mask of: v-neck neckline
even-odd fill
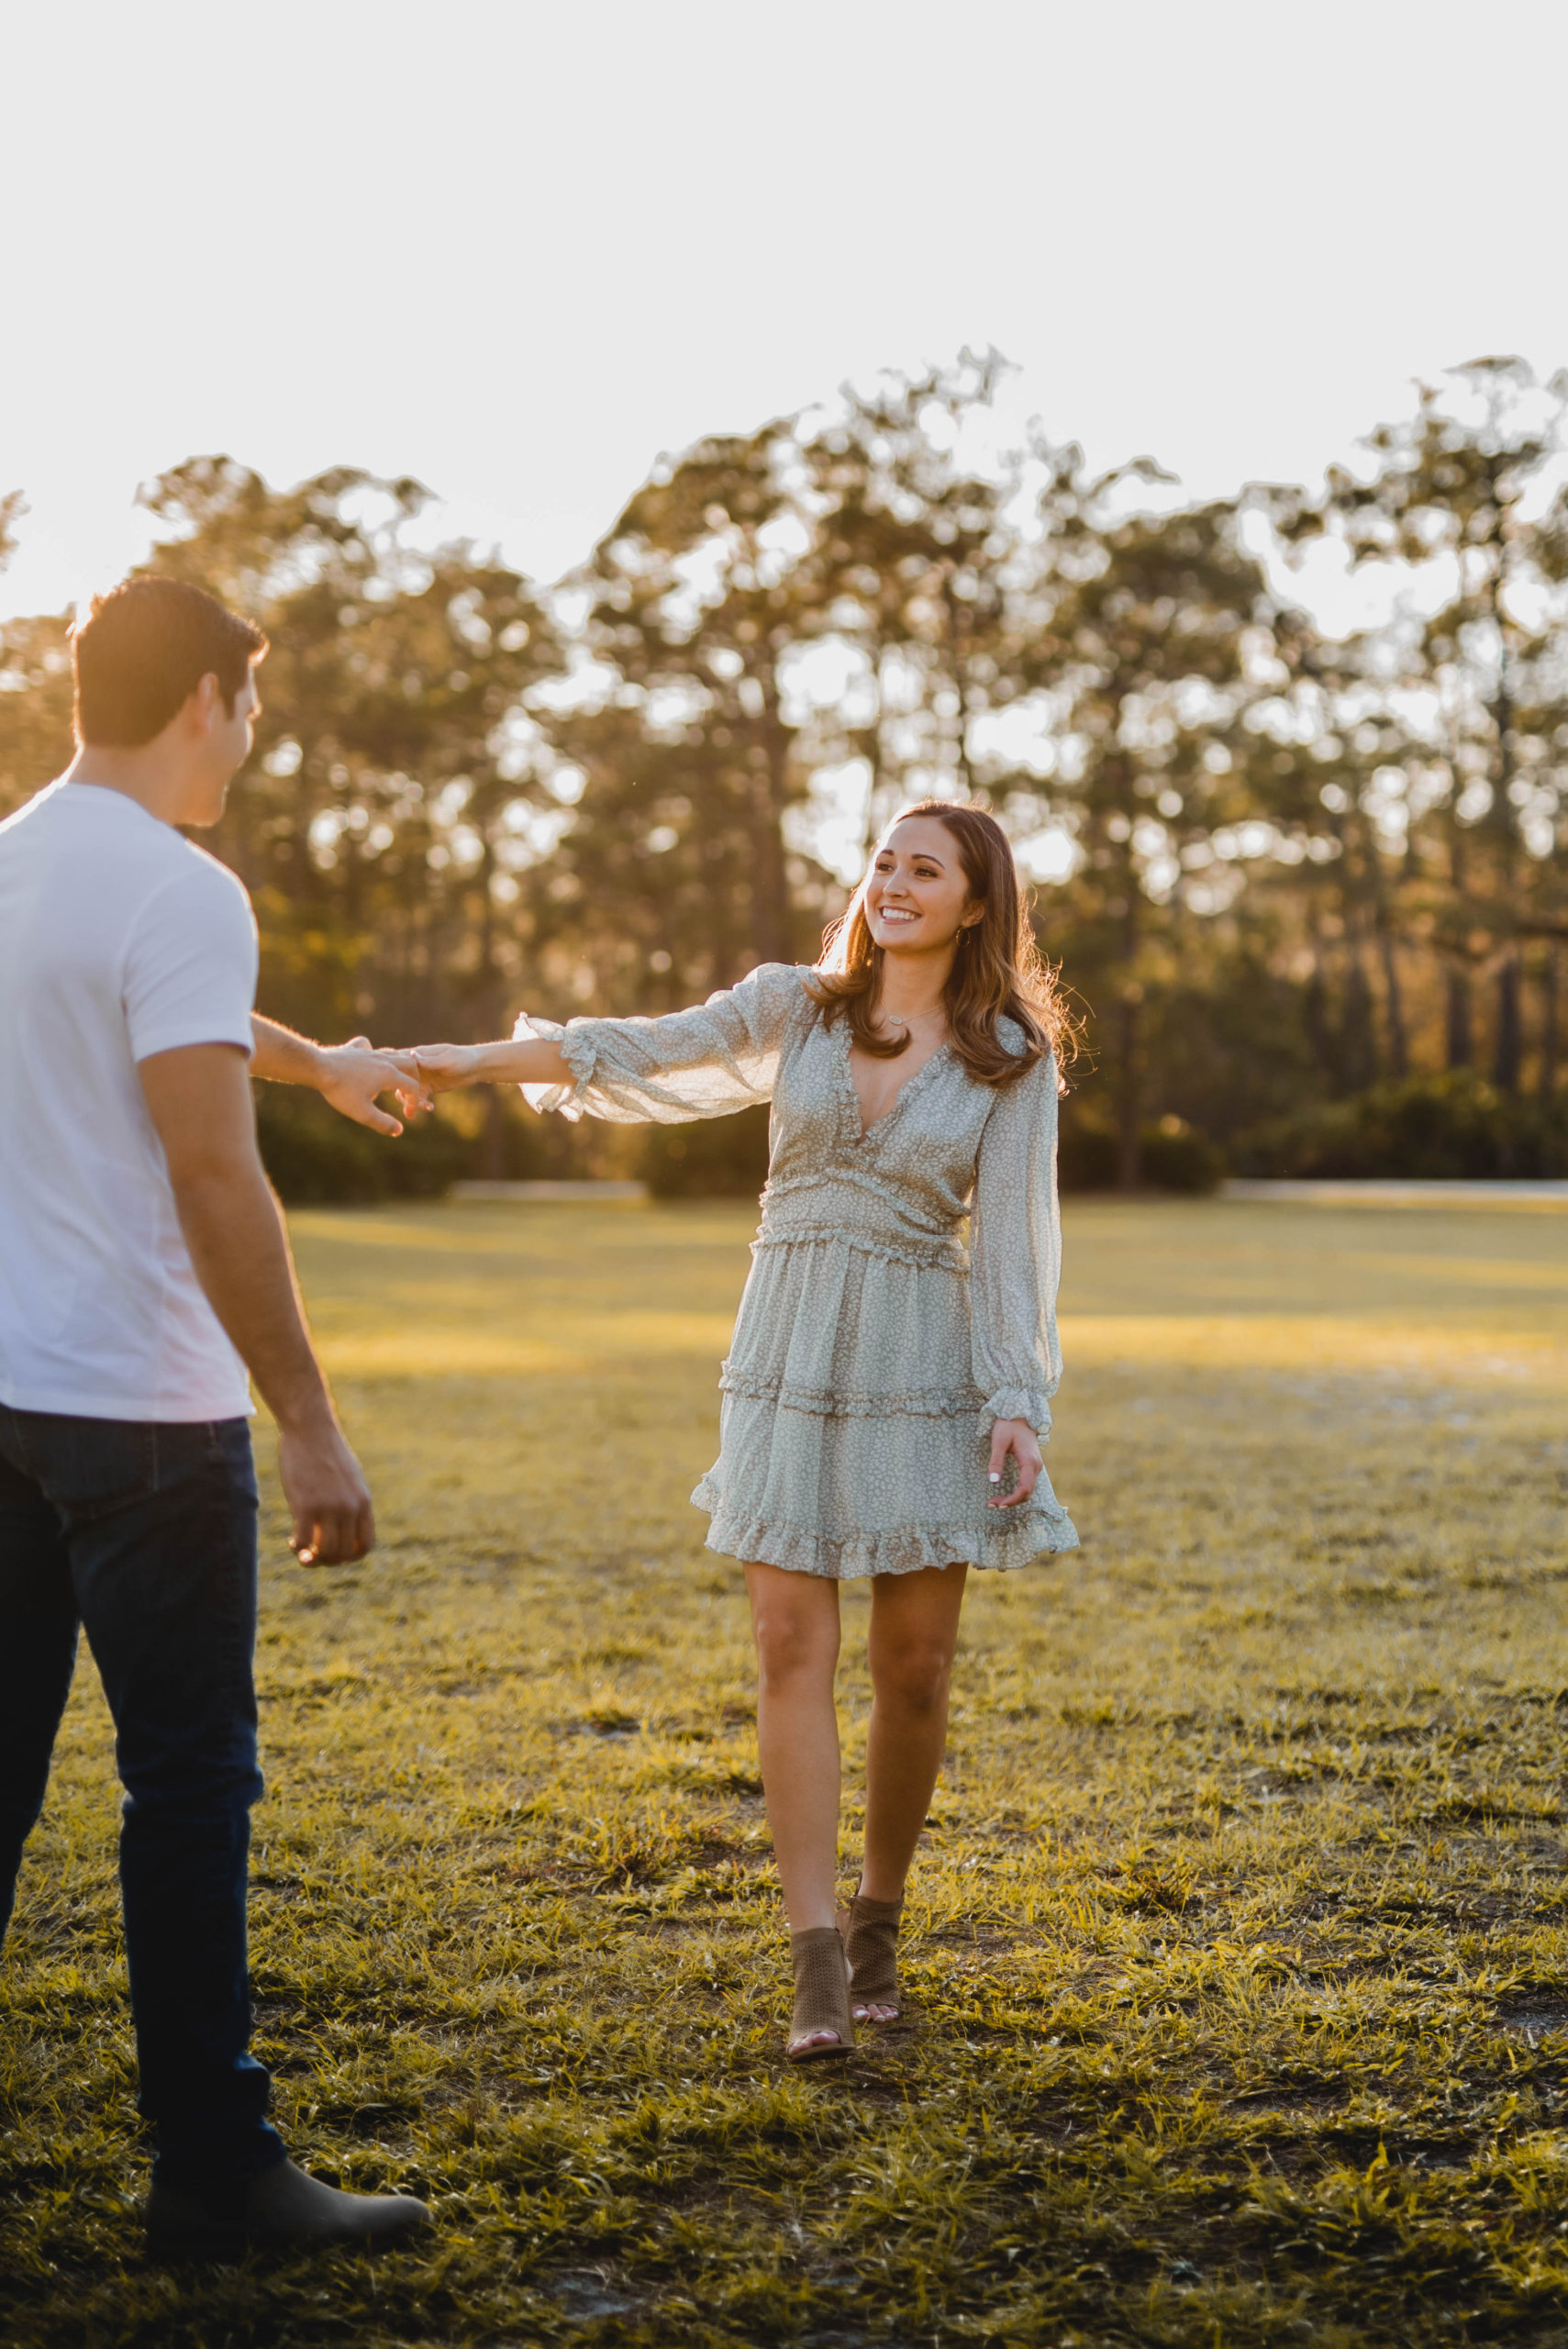
[[[861,1147],[881,1132],[951,1051],[951,1038],[944,1040],[898,1088],[885,1109],[868,1125],[864,1120],[863,1108],[855,1085],[851,1057],[852,1034],[847,1017],[834,1024],[839,1032],[839,1047],[836,1062],[844,1105],[853,1113],[855,1147]]]

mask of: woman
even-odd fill
[[[906,1880],[940,1769],[960,1607],[969,1565],[1011,1569],[1078,1541],[1043,1475],[1040,1450],[1060,1372],[1053,1311],[1060,1257],[1054,1176],[1058,1052],[1068,1026],[1038,956],[1005,833],[979,808],[929,801],[894,820],[818,968],[766,965],[701,1007],[656,1019],[520,1020],[512,1042],[419,1049],[417,1068],[435,1090],[478,1081],[517,1082],[536,1106],[619,1120],[684,1121],[772,1099],[770,1169],[753,1262],[722,1377],[721,1455],[692,1497],[711,1516],[708,1547],[744,1562],[759,1657],[758,1746],[795,1971],[790,2059],[843,2056],[853,2043],[853,2020],[885,2022],[899,2013],[895,1945]],[[834,1699],[840,1579],[872,1576],[866,1822],[862,1874],[841,1937],[835,1919],[840,1757]]]

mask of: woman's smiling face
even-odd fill
[[[966,918],[978,919],[979,908],[970,903],[967,880],[957,841],[938,818],[911,817],[894,824],[875,855],[863,898],[865,916],[873,943],[888,952],[937,951],[952,944]]]

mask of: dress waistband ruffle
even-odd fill
[[[828,1177],[797,1178],[770,1185],[762,1197],[762,1221],[754,1246],[764,1249],[832,1241],[886,1261],[922,1269],[939,1267],[959,1272],[968,1271],[969,1257],[956,1229],[934,1229],[908,1211],[906,1201],[877,1182],[843,1171]]]
[[[766,1249],[785,1249],[802,1245],[834,1243],[886,1262],[922,1270],[938,1268],[968,1275],[970,1259],[958,1241],[917,1241],[910,1239],[886,1239],[837,1226],[813,1225],[777,1230],[764,1223],[751,1244],[753,1252]]]
[[[814,1417],[888,1419],[894,1417],[981,1419],[983,1399],[974,1387],[875,1390],[804,1386],[780,1375],[738,1368],[727,1360],[720,1370],[719,1391],[775,1408],[804,1412]]]

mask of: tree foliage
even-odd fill
[[[1133,1183],[1149,1159],[1198,1163],[1188,1125],[1241,1154],[1331,1102],[1482,1062],[1504,1102],[1559,1088],[1561,963],[1568,929],[1568,378],[1540,385],[1511,359],[1458,369],[1314,494],[1280,486],[1193,505],[1149,462],[1095,475],[1072,442],[996,443],[996,355],[965,353],[954,366],[883,383],[660,462],[574,575],[546,592],[470,544],[424,545],[421,484],[338,467],[284,492],[228,458],[192,460],[143,493],[158,529],[150,567],[198,580],[261,621],[272,638],[257,756],[214,842],[254,893],[263,931],[263,1006],[314,1030],[397,1037],[494,1031],[516,1008],[657,1010],[732,980],[760,960],[808,957],[880,823],[912,796],[979,796],[997,810],[1035,875],[1041,940],[1088,1008],[1093,1054],[1070,1108],[1079,1157]],[[9,622],[0,636],[0,808],[17,806],[69,756],[68,627],[52,616]],[[1310,619],[1291,568],[1329,546],[1386,584],[1385,621],[1335,640]],[[497,1172],[514,1149],[497,1103],[488,1149]],[[0,505],[0,561],[21,518],[16,495]]]

